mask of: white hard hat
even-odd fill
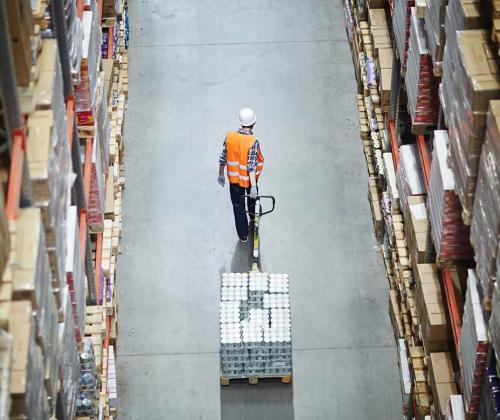
[[[254,111],[250,108],[243,108],[239,113],[239,123],[244,127],[248,127],[254,125],[256,121],[256,116]]]

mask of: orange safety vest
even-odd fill
[[[256,141],[255,136],[251,135],[242,134],[238,132],[228,132],[226,139],[227,163],[227,173],[230,184],[238,184],[242,187],[246,188],[250,187],[250,181],[247,167],[249,151]],[[264,159],[259,148],[258,153],[258,161],[256,171],[256,178],[258,179],[263,168]]]

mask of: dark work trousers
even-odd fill
[[[246,188],[242,187],[237,184],[230,184],[230,195],[234,213],[236,229],[240,239],[244,239],[248,237],[249,233],[249,228],[247,214],[245,211],[245,202],[242,198],[244,194],[250,195],[250,188]],[[246,208],[253,213],[255,205],[255,200],[247,198]],[[253,216],[250,216],[250,221],[253,221]]]

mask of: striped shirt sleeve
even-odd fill
[[[253,145],[250,149],[248,155],[248,159],[247,168],[248,172],[255,172],[257,167],[258,159],[259,142],[256,140]]]
[[[223,145],[223,149],[219,159],[219,163],[221,166],[225,166],[227,162],[227,151],[226,144],[226,140],[225,138]]]

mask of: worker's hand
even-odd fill
[[[257,188],[256,186],[252,186],[250,190],[250,194],[249,195],[251,199],[255,199],[257,196]]]
[[[218,182],[221,187],[224,187],[225,185],[225,179],[224,175],[219,175],[218,178]]]

